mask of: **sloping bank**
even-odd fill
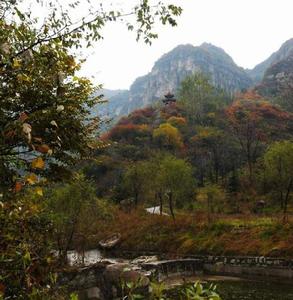
[[[224,217],[214,216],[213,222],[207,222],[206,216],[199,214],[178,215],[174,223],[170,217],[144,214],[141,210],[130,213],[117,212],[114,218],[110,221],[97,224],[97,234],[90,237],[90,244],[92,248],[97,248],[98,242],[102,239],[106,238],[117,232],[121,234],[121,238],[120,243],[116,246],[118,251],[131,251],[138,254],[144,252],[167,253],[172,257],[188,255],[221,256],[238,256],[269,257],[276,258],[280,257],[289,259],[293,258],[293,222],[287,224],[283,224],[279,221],[281,218],[272,219],[267,217],[248,216],[232,217]]]

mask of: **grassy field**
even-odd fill
[[[115,210],[113,217],[107,221],[98,222],[96,234],[91,235],[90,240],[91,247],[97,244],[99,240],[108,237],[117,232],[121,233],[122,237],[119,249],[127,251],[151,251],[163,253],[167,253],[171,255],[203,255],[207,254],[218,255],[249,255],[293,258],[293,218],[289,218],[289,221],[285,225],[282,221],[282,216],[276,216],[272,217],[268,216],[246,215],[214,215],[208,221],[208,216],[204,213],[178,213],[174,222],[170,216],[162,216],[147,214],[141,209],[137,209],[127,213],[119,210]]]

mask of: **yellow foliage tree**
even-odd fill
[[[178,129],[170,124],[168,123],[164,123],[159,126],[159,128],[155,129],[153,132],[153,137],[156,142],[162,147],[169,149],[179,149],[183,147],[183,144],[181,135]]]

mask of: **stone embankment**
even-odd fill
[[[121,285],[124,282],[135,282],[142,293],[147,293],[150,279],[154,279],[158,281],[162,281],[170,277],[179,277],[198,276],[206,274],[213,275],[225,275],[250,278],[261,277],[268,279],[279,278],[293,281],[293,260],[289,260],[278,258],[256,257],[240,257],[218,256],[196,256],[185,258],[166,260],[168,259],[159,260],[154,256],[150,257],[144,257],[130,261],[116,262],[104,260],[88,267],[74,268],[63,272],[60,276],[59,284],[67,287],[72,291],[79,291],[80,299],[83,299],[82,294],[84,294],[86,299],[96,299],[107,300],[114,299],[120,296],[122,292]]]
[[[212,274],[230,275],[239,276],[250,277],[254,276],[269,277],[278,277],[293,280],[293,260],[284,259],[280,258],[258,257],[237,257],[210,256],[202,258],[204,267],[204,272]]]

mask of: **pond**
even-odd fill
[[[273,282],[255,281],[224,281],[217,283],[218,291],[222,297],[223,300],[285,300],[293,300],[293,286],[289,284]]]
[[[221,296],[223,300],[293,300],[293,285],[288,283],[266,281],[256,280],[247,280],[238,278],[217,276],[213,278],[200,278],[206,284],[212,283],[217,285],[217,291]],[[171,300],[179,299],[179,289],[178,287],[171,290],[169,296]]]
[[[213,283],[217,285],[217,290],[223,300],[293,300],[293,283],[285,282],[281,279],[278,281],[274,281],[255,278],[251,279],[244,279],[235,277],[223,276],[207,276],[204,275],[200,277],[191,277],[187,278],[188,282],[195,282],[199,280],[206,284]],[[174,299],[179,299],[179,288],[178,286],[183,284],[183,279],[182,278],[171,278],[166,280],[166,284],[170,289],[169,299],[176,300]],[[89,265],[103,259],[102,253],[98,250],[93,250],[84,252],[84,264]],[[75,252],[71,250],[68,254],[69,263],[74,264],[81,262],[81,255],[79,255]],[[114,262],[127,262],[127,260],[114,258],[115,259],[109,259]]]

